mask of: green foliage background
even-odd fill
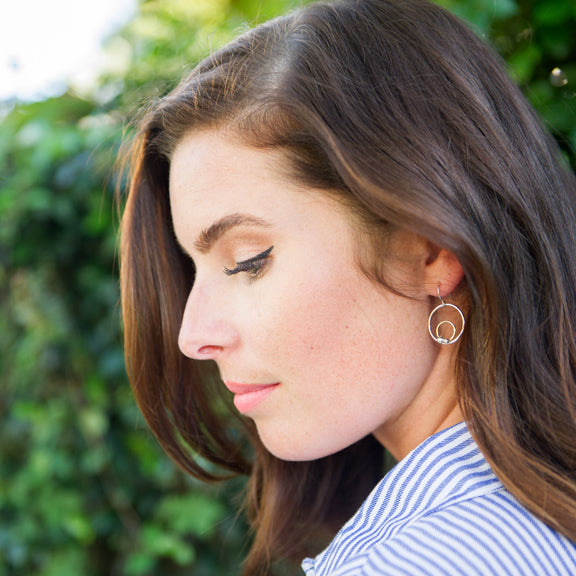
[[[129,119],[145,100],[166,92],[199,58],[252,24],[285,11],[292,4],[287,0],[146,0],[132,23],[107,41],[107,49],[112,65],[90,94],[69,93],[34,103],[4,103],[0,132],[0,575],[76,576],[209,575],[237,574],[247,538],[245,525],[236,512],[241,480],[225,486],[207,486],[185,477],[162,454],[138,414],[124,373],[118,304],[117,221],[112,201],[116,177],[112,168]],[[515,76],[558,139],[569,162],[576,168],[576,4],[571,0],[441,0],[442,4],[467,19],[502,52]],[[566,75],[549,76],[556,67]]]

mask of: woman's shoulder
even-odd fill
[[[570,576],[576,573],[576,545],[544,524],[519,504],[509,492],[502,488],[487,494],[460,500],[424,515],[407,524],[393,536],[384,541],[376,542],[362,556],[339,568],[332,576],[369,576],[373,575],[416,576],[458,575],[527,576]]]
[[[306,560],[303,565],[307,576],[372,576],[379,575],[402,576],[474,575],[511,576],[540,575],[568,576],[576,573],[576,545],[545,525],[527,510],[509,493],[492,472],[464,424],[459,424],[432,437],[397,465],[376,488],[357,513],[342,529],[328,548],[314,560]]]

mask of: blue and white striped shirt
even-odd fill
[[[524,508],[504,487],[492,471],[463,422],[431,436],[395,466],[376,487],[359,510],[338,533],[327,549],[314,559],[304,559],[303,566],[307,576],[463,576],[576,576],[576,544],[551,529]]]

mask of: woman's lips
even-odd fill
[[[234,393],[234,404],[238,411],[243,414],[247,413],[263,401],[269,394],[273,392],[275,388],[279,386],[279,383],[265,384],[241,384],[233,382],[225,382],[226,387],[232,392]]]

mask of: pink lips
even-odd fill
[[[269,394],[273,392],[275,388],[279,386],[279,383],[267,384],[262,385],[258,384],[241,384],[233,382],[226,382],[225,384],[228,389],[235,394],[234,399],[234,404],[240,413],[245,414],[262,402]]]

